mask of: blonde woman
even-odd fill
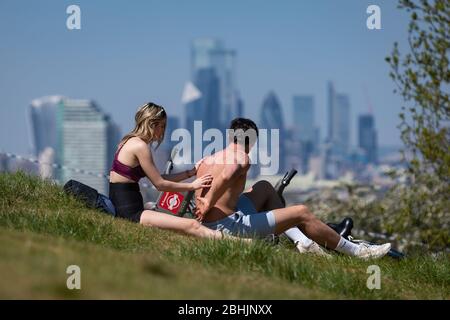
[[[135,128],[121,140],[117,149],[110,173],[109,196],[115,207],[117,216],[150,227],[156,227],[199,237],[219,239],[223,237],[223,233],[202,226],[199,222],[193,219],[182,218],[150,210],[144,210],[143,198],[140,192],[138,181],[144,177],[148,177],[152,184],[160,191],[183,191],[194,190],[211,186],[212,176],[208,174],[198,178],[191,183],[185,183],[179,182],[195,175],[198,166],[181,173],[161,176],[155,165],[148,145],[155,142],[160,145],[164,137],[167,116],[164,108],[156,104],[149,102],[139,108],[135,116]]]

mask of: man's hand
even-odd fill
[[[203,219],[206,213],[211,209],[210,206],[209,200],[204,197],[196,197],[196,207],[195,211],[196,219],[201,222]]]

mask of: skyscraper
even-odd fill
[[[326,159],[325,164],[327,178],[335,178],[339,175],[342,168],[343,168],[348,156],[350,144],[350,103],[348,95],[344,94],[336,93],[332,82],[329,82],[327,90],[328,92],[328,136],[326,140],[326,146],[325,150]]]
[[[309,95],[307,96],[293,96],[293,107],[294,125],[296,135],[299,140],[304,141],[314,141],[315,130],[314,121],[314,97]]]
[[[377,133],[375,129],[375,123],[373,115],[369,114],[359,115],[358,128],[358,146],[364,151],[366,156],[369,163],[377,163]]]
[[[309,160],[317,146],[315,145],[316,141],[316,129],[314,123],[314,97],[309,95],[307,96],[293,96],[293,104],[294,136],[293,138],[300,142],[300,148],[301,166],[304,173],[308,172],[309,168],[308,166]]]
[[[328,88],[328,114],[329,118],[328,129],[328,140],[332,145],[333,152],[340,157],[345,157],[349,151],[350,139],[350,104],[348,95],[344,94],[339,94],[335,92],[333,84],[329,81]]]
[[[57,131],[58,151],[57,156],[58,162],[68,168],[63,169],[59,178],[61,183],[64,183],[70,179],[74,179],[86,184],[96,189],[102,193],[107,193],[107,181],[102,175],[109,173],[113,155],[120,136],[118,128],[112,121],[108,115],[104,113],[93,101],[89,100],[63,99],[59,107],[57,117]],[[82,170],[89,171],[98,175],[91,175],[80,171]]]
[[[237,95],[235,74],[236,62],[236,53],[234,50],[226,49],[224,45],[220,40],[212,38],[200,38],[193,41],[191,49],[191,77],[195,85],[201,93],[203,97],[187,105],[186,127],[190,130],[195,120],[203,120],[203,128],[217,128],[222,130],[226,128],[230,120],[239,115],[239,96]]]
[[[57,145],[57,109],[63,98],[62,96],[47,96],[35,99],[31,103],[29,108],[31,123],[31,128],[33,139],[33,147],[36,158],[48,147],[53,149],[56,153]]]
[[[201,113],[203,124],[203,131],[212,128],[221,128],[220,110],[221,106],[220,95],[220,80],[218,77],[214,68],[204,68],[197,71],[195,81],[196,86],[202,93],[201,98],[193,102],[197,109],[197,113]]]
[[[272,146],[269,144],[267,145],[269,154],[272,154],[273,150],[272,148],[278,148],[279,159],[277,159],[279,162],[279,171],[285,170],[285,154],[286,128],[284,122],[283,114],[281,105],[278,98],[275,93],[272,91],[268,93],[263,102],[260,115],[260,124],[258,127],[261,129],[267,129],[270,135],[270,129],[279,129],[279,144]],[[264,147],[263,145],[258,147]],[[268,141],[270,142],[270,138]]]
[[[240,96],[239,94],[235,95],[237,96],[236,113],[236,114],[232,116],[232,119],[238,117],[243,117],[244,115],[244,102]]]
[[[335,140],[339,146],[339,151],[342,156],[346,157],[349,151],[350,145],[350,127],[351,129],[350,120],[350,103],[348,95],[344,94],[336,94],[336,106],[335,110],[337,111],[334,116],[334,134]]]

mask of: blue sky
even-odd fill
[[[405,52],[408,18],[406,13],[396,8],[396,1],[334,0],[302,1],[274,0],[213,0],[103,1],[81,0],[77,1],[45,0],[38,1],[0,0],[0,149],[23,154],[31,152],[27,114],[28,107],[32,99],[46,95],[59,94],[70,97],[94,99],[126,132],[132,128],[135,109],[144,102],[151,100],[163,104],[171,115],[184,115],[180,101],[182,89],[190,74],[189,65],[190,41],[195,38],[209,36],[222,39],[228,47],[236,50],[238,55],[237,82],[245,103],[245,115],[256,119],[264,96],[272,89],[276,92],[282,104],[287,125],[291,125],[292,99],[293,94],[311,94],[315,96],[316,108],[316,124],[321,127],[321,138],[326,134],[326,82],[333,80],[337,91],[349,94],[352,114],[352,143],[356,143],[357,115],[368,110],[365,88],[372,104],[381,145],[399,145],[398,116],[402,102],[400,97],[393,93],[394,85],[388,76],[389,68],[384,59],[397,40]],[[66,25],[66,7],[75,3],[81,7],[81,30],[67,30]],[[369,30],[366,26],[366,9],[371,3],[381,7],[381,30]]]

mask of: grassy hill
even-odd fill
[[[424,252],[398,262],[389,258],[372,261],[361,261],[353,258],[336,255],[331,259],[299,255],[288,241],[274,247],[257,240],[249,244],[237,241],[215,241],[194,239],[170,232],[144,227],[119,219],[115,219],[96,211],[87,209],[76,200],[64,194],[61,187],[21,173],[0,175],[0,298],[53,298],[98,299],[112,298],[185,299],[327,299],[450,299],[450,260],[448,254],[432,256]],[[66,286],[66,267],[73,264],[81,267],[81,290],[68,290]],[[377,264],[381,269],[381,290],[369,290],[366,286],[368,265]]]

